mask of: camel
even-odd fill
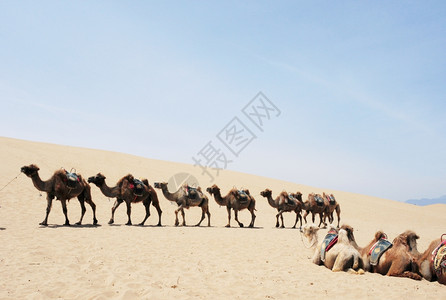
[[[334,219],[333,213],[336,211],[338,223],[337,221],[337,228],[339,228],[340,219],[340,215],[341,211],[340,206],[337,202],[333,194],[328,195],[328,194],[323,193],[323,196],[324,202],[326,206],[326,210],[324,214],[324,223],[327,216],[328,216],[329,222],[331,224],[333,223]]]
[[[323,259],[321,249],[327,245],[324,243],[317,244],[318,239],[317,234],[319,228],[314,225],[306,225],[303,230],[304,234],[311,243],[314,250],[314,254],[312,260],[316,265],[323,265],[334,272],[345,271],[356,274],[364,274],[363,263],[359,251],[352,245],[351,234],[353,229],[349,226],[343,226],[338,232],[333,226],[328,233],[332,234],[337,234],[337,241],[331,247],[329,251],[324,252],[325,256]]]
[[[303,210],[305,210],[304,215],[303,213],[303,218],[306,224],[307,222],[306,217],[311,211],[312,217],[312,222],[314,223],[316,214],[319,214],[320,218],[320,222],[318,226],[319,228],[321,224],[324,224],[324,228],[326,227],[325,218],[324,219],[324,214],[326,210],[326,205],[324,201],[322,201],[322,205],[319,205],[315,198],[318,197],[322,200],[322,196],[321,195],[312,193],[308,195],[308,200],[303,203]]]
[[[93,213],[93,224],[95,225],[98,223],[95,212],[96,210],[96,206],[91,197],[91,189],[88,183],[83,179],[81,175],[77,174],[77,181],[69,182],[66,171],[61,169],[54,172],[53,176],[48,181],[42,181],[38,172],[40,170],[38,166],[32,163],[31,165],[22,167],[21,170],[26,176],[31,178],[34,186],[40,191],[47,193],[47,205],[45,218],[39,225],[48,226],[48,217],[51,210],[53,199],[60,200],[65,218],[64,226],[69,226],[70,224],[67,214],[67,202],[72,198],[77,197],[81,206],[81,215],[80,219],[75,225],[81,225],[85,212],[86,212],[85,203],[86,202],[91,206]]]
[[[179,226],[178,213],[181,212],[183,220],[182,225],[186,227],[184,208],[188,209],[191,207],[199,206],[202,210],[202,215],[200,221],[194,226],[200,226],[205,217],[205,213],[208,218],[208,226],[210,226],[210,222],[209,201],[207,196],[203,194],[200,187],[197,187],[195,197],[191,198],[188,194],[187,190],[190,189],[187,185],[181,187],[175,192],[171,194],[168,190],[166,182],[156,182],[154,185],[155,188],[161,189],[164,196],[167,200],[174,202],[178,205],[178,209],[175,210],[175,215],[176,217],[175,222],[175,226]]]
[[[272,198],[272,192],[270,189],[266,189],[260,193],[263,197],[267,198],[268,202],[272,207],[277,209],[278,213],[276,216],[276,227],[279,227],[279,219],[280,216],[282,225],[280,227],[284,229],[283,212],[289,212],[294,211],[296,214],[296,219],[294,224],[292,228],[296,228],[296,225],[299,219],[302,228],[302,219],[301,215],[302,207],[301,197],[302,195],[298,192],[296,195],[296,200],[289,199],[289,195],[285,192],[281,192],[277,198],[275,199]]]
[[[391,248],[390,248],[382,254],[375,266],[370,264],[371,249],[374,244],[381,239],[388,237],[382,231],[378,231],[375,235],[375,237],[365,248],[358,247],[353,237],[353,245],[362,255],[366,270],[371,272],[389,276],[401,277],[405,277],[417,280],[421,280],[421,277],[418,273],[418,267],[416,264],[416,259],[419,255],[417,248],[416,240],[419,238],[413,231],[408,230],[398,236],[393,240]]]
[[[240,227],[244,227],[243,223],[238,220],[238,212],[244,209],[248,209],[251,214],[251,221],[249,225],[250,228],[254,227],[254,223],[256,216],[254,212],[255,210],[255,200],[250,194],[248,190],[243,190],[244,196],[241,196],[238,190],[234,188],[230,190],[226,196],[222,197],[221,195],[220,188],[215,184],[212,186],[207,188],[206,190],[209,194],[214,196],[216,202],[221,206],[226,206],[228,214],[228,224],[224,227],[230,227],[231,213],[231,209],[233,209],[236,221]]]
[[[105,181],[106,177],[99,172],[96,176],[88,177],[88,182],[96,185],[106,197],[117,198],[112,208],[112,214],[108,224],[114,224],[114,213],[121,203],[125,202],[127,207],[127,212],[128,220],[126,225],[132,225],[131,216],[131,204],[134,203],[142,202],[145,207],[146,214],[142,222],[137,225],[143,226],[150,215],[150,203],[157,209],[159,220],[157,226],[161,226],[161,217],[162,211],[159,205],[157,194],[153,187],[150,186],[148,180],[144,178],[140,184],[141,191],[136,195],[134,190],[135,180],[133,176],[129,174],[120,179],[114,187],[108,187]]]
[[[417,262],[418,267],[421,274],[425,279],[429,281],[433,281],[437,280],[441,284],[446,285],[446,269],[445,265],[446,249],[446,240],[438,239],[431,242],[427,250],[418,257]]]

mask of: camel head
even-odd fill
[[[95,176],[92,176],[88,178],[88,183],[92,183],[99,187],[103,185],[105,182],[106,177],[103,174],[99,173]]]
[[[302,193],[298,191],[295,193],[291,193],[291,196],[297,199],[302,202]]]
[[[405,245],[408,249],[408,251],[413,252],[418,252],[417,247],[417,239],[419,239],[419,236],[414,232],[410,230],[408,230],[396,237],[393,242],[394,244],[398,244],[399,243]]]
[[[269,189],[265,189],[265,190],[260,192],[260,195],[266,198],[271,197],[272,193],[273,192]]]
[[[219,193],[220,189],[215,183],[214,185],[211,185],[213,186],[207,188],[206,191],[211,195],[212,195],[218,191]]]
[[[341,226],[341,229],[345,230],[347,234],[347,236],[350,242],[351,241],[355,241],[354,235],[353,233],[354,229],[350,226],[345,224]]]
[[[24,166],[21,168],[21,172],[25,174],[28,177],[30,177],[36,174],[40,170],[38,166],[34,164],[32,164],[28,166]]]
[[[307,239],[308,241],[314,245],[317,244],[318,237],[317,233],[320,228],[314,224],[306,224],[303,228],[302,230],[303,234]]]
[[[165,182],[155,182],[154,185],[154,187],[159,189],[163,189],[167,188],[167,183]]]

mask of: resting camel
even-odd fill
[[[280,227],[284,229],[283,212],[289,212],[294,211],[296,214],[296,219],[294,224],[292,228],[296,228],[296,225],[299,219],[302,228],[302,222],[301,211],[302,209],[301,194],[299,193],[296,194],[297,199],[295,200],[290,199],[288,194],[285,192],[281,192],[277,198],[273,199],[272,196],[272,192],[270,189],[266,189],[260,193],[263,197],[267,198],[268,202],[272,207],[277,209],[278,213],[276,216],[276,227],[279,227],[279,219],[280,216],[282,225]]]
[[[316,246],[318,240],[317,235],[319,228],[314,225],[306,225],[303,231],[308,240],[312,242],[312,247],[314,250],[314,254],[312,260],[316,265],[323,265],[334,272],[345,271],[356,274],[364,274],[363,263],[359,252],[352,244],[351,235],[353,228],[345,224],[338,232],[332,227],[333,232],[337,232],[337,242],[331,247],[329,251],[325,252],[325,257],[323,260],[321,253],[322,247],[325,247],[324,243],[321,243]]]
[[[446,250],[446,243],[440,239],[435,239],[437,240],[432,241],[428,248],[425,252],[421,254],[417,260],[417,264],[420,272],[425,279],[429,281],[433,281],[437,280],[441,284],[446,285],[446,266],[445,262]],[[436,262],[434,267],[434,261]]]
[[[72,198],[77,197],[81,206],[81,218],[75,225],[81,225],[86,210],[84,202],[86,202],[91,206],[93,213],[93,224],[96,225],[98,221],[97,221],[95,212],[96,206],[92,200],[91,195],[91,190],[89,185],[78,173],[77,176],[78,180],[72,182],[73,187],[68,186],[68,178],[65,170],[57,170],[50,179],[46,181],[42,181],[38,173],[40,169],[34,164],[22,167],[21,170],[26,176],[31,178],[34,186],[40,191],[47,193],[47,206],[45,219],[39,224],[41,225],[48,226],[48,217],[51,210],[53,199],[60,200],[62,205],[62,209],[65,217],[65,227],[70,225],[67,213],[67,202]]]
[[[419,256],[416,239],[420,238],[412,231],[408,230],[398,236],[393,240],[391,249],[390,248],[382,254],[376,266],[369,265],[370,257],[370,250],[374,243],[380,239],[387,236],[382,232],[378,231],[375,235],[375,239],[367,246],[363,248],[359,248],[356,244],[355,246],[361,253],[363,257],[367,257],[366,264],[367,264],[366,268],[371,272],[389,276],[401,277],[405,277],[417,280],[421,280],[421,276],[418,274],[418,269],[415,258]]]
[[[236,221],[240,227],[244,227],[243,223],[238,220],[238,213],[240,210],[247,209],[251,212],[251,222],[248,227],[253,228],[256,216],[254,212],[255,210],[255,200],[250,194],[248,190],[242,190],[245,195],[241,195],[238,190],[234,188],[230,190],[226,196],[222,197],[221,195],[220,188],[215,184],[212,186],[207,188],[207,191],[209,194],[214,196],[216,202],[221,206],[226,206],[228,214],[228,224],[224,227],[230,227],[231,213],[231,209],[233,209]]]
[[[316,214],[319,214],[320,218],[320,222],[318,226],[319,228],[321,224],[324,224],[324,228],[326,227],[325,218],[324,219],[324,214],[326,210],[326,206],[324,202],[322,201],[322,205],[318,205],[318,203],[315,199],[315,197],[319,197],[322,199],[322,196],[321,195],[312,193],[308,195],[308,200],[303,203],[303,210],[305,210],[303,217],[306,223],[307,223],[306,217],[311,211],[312,217],[312,222],[314,223]]]
[[[323,193],[323,196],[324,202],[326,206],[326,210],[324,216],[324,223],[327,216],[328,216],[329,222],[331,224],[333,223],[334,219],[333,213],[336,211],[338,223],[337,221],[337,228],[339,228],[340,219],[340,215],[341,211],[340,206],[337,202],[333,194],[328,195],[328,194]]]
[[[156,182],[154,185],[155,188],[161,189],[164,196],[167,200],[175,202],[178,206],[178,209],[175,210],[175,215],[176,217],[175,222],[175,226],[179,226],[178,212],[181,212],[183,220],[182,226],[186,226],[184,208],[188,209],[191,207],[199,206],[202,210],[202,214],[201,219],[195,226],[200,226],[205,217],[205,214],[207,214],[208,220],[208,226],[210,226],[210,222],[209,201],[206,195],[203,194],[200,187],[197,188],[195,198],[190,198],[186,192],[187,186],[182,186],[175,192],[171,194],[168,190],[166,182]]]
[[[112,214],[108,224],[114,224],[114,213],[121,203],[125,202],[127,207],[128,222],[125,225],[132,225],[131,218],[131,204],[134,203],[142,202],[145,207],[146,214],[143,220],[139,225],[142,227],[150,215],[150,203],[157,209],[159,220],[157,226],[161,226],[161,218],[162,210],[161,210],[156,192],[148,183],[147,179],[142,180],[140,195],[135,195],[134,188],[134,177],[130,174],[127,175],[120,179],[114,187],[109,187],[105,181],[106,177],[99,172],[96,176],[88,177],[88,182],[96,185],[106,197],[117,198],[112,208]]]

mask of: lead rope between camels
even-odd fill
[[[15,180],[20,176],[22,172],[21,172],[11,180],[4,186],[0,189],[0,192],[5,188],[11,183]]]

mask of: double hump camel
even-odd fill
[[[254,212],[255,210],[255,200],[250,194],[248,190],[242,190],[243,196],[238,190],[234,188],[229,191],[227,195],[223,197],[218,186],[214,184],[206,189],[209,194],[214,196],[216,202],[221,206],[226,206],[228,215],[228,224],[224,227],[230,227],[231,213],[231,209],[233,209],[236,221],[240,227],[244,227],[243,223],[240,222],[238,218],[238,213],[240,210],[247,209],[251,212],[251,221],[249,225],[251,229],[254,225],[254,223],[256,216]]]
[[[272,197],[272,192],[270,189],[266,189],[260,193],[263,197],[267,198],[268,202],[272,207],[277,209],[278,213],[276,215],[276,227],[279,227],[279,219],[280,216],[282,225],[280,227],[284,229],[283,212],[289,212],[294,211],[296,214],[296,219],[294,224],[292,228],[295,228],[299,219],[302,227],[302,222],[301,211],[303,205],[301,199],[302,194],[298,192],[295,197],[296,200],[290,199],[288,194],[285,192],[281,192],[274,200]]]
[[[40,191],[47,193],[47,205],[45,218],[39,225],[48,226],[48,217],[52,206],[52,202],[54,198],[61,201],[63,211],[65,218],[64,226],[69,226],[70,224],[67,214],[67,202],[72,198],[77,197],[81,206],[81,215],[80,219],[75,225],[81,225],[85,212],[86,212],[85,203],[86,202],[91,206],[93,213],[93,223],[95,226],[98,222],[96,218],[96,206],[92,200],[91,195],[91,189],[88,183],[83,179],[81,175],[77,174],[77,181],[68,182],[67,172],[61,169],[54,172],[53,176],[48,181],[43,181],[40,177],[38,171],[40,170],[38,166],[32,163],[31,165],[22,167],[21,170],[26,176],[31,178],[34,186]]]
[[[120,179],[115,186],[111,187],[108,186],[105,181],[106,177],[99,172],[96,176],[88,177],[88,182],[96,185],[106,197],[117,198],[112,208],[112,214],[108,224],[114,224],[114,213],[121,203],[125,202],[127,207],[127,212],[128,220],[126,225],[132,225],[131,218],[131,204],[134,203],[142,202],[146,210],[146,214],[143,220],[139,225],[143,226],[150,215],[150,203],[157,209],[159,220],[157,226],[161,226],[161,218],[162,210],[161,210],[156,192],[149,184],[148,180],[144,179],[140,182],[141,190],[136,196],[135,191],[135,180],[133,176],[129,174]]]
[[[200,187],[196,188],[196,192],[194,197],[190,197],[187,191],[189,187],[185,185],[180,187],[177,191],[173,193],[169,192],[166,182],[156,182],[154,185],[155,188],[161,189],[164,196],[167,200],[174,202],[179,206],[175,211],[175,226],[179,226],[178,212],[181,212],[183,220],[182,225],[186,227],[184,208],[188,209],[191,207],[201,207],[202,211],[202,215],[200,221],[194,226],[200,226],[205,217],[205,213],[208,218],[208,226],[210,226],[210,222],[209,201],[206,195],[203,194]]]

